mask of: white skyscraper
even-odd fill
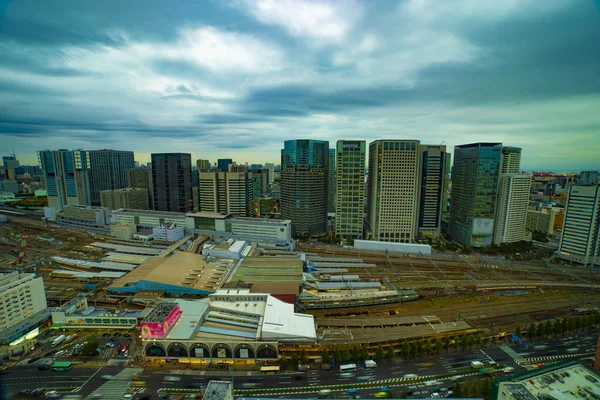
[[[587,265],[600,265],[600,186],[571,186],[569,189],[569,194],[566,207],[564,226],[559,247],[559,254],[561,258]]]

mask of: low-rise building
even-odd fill
[[[106,207],[110,210],[125,209],[149,210],[150,206],[148,193],[148,189],[144,188],[136,188],[130,187],[126,188],[100,191],[100,199],[102,207]]]
[[[108,209],[104,207],[69,205],[65,205],[62,211],[56,213],[56,219],[59,224],[72,226],[89,229],[104,230],[110,230],[110,214]]]
[[[173,222],[169,222],[159,226],[152,228],[152,234],[155,240],[170,242],[174,242],[183,239],[185,235],[184,228],[183,226],[176,226]]]
[[[110,225],[111,235],[115,236],[117,239],[124,240],[131,240],[134,234],[138,232],[135,224],[131,222],[122,222],[120,223],[115,223]]]
[[[19,186],[17,181],[15,180],[0,180],[0,191],[5,192],[10,192],[16,194],[20,193],[19,192]]]
[[[207,256],[238,260],[248,255],[252,248],[250,244],[245,241],[231,239],[217,243],[211,243],[203,245],[202,254]]]
[[[551,236],[554,232],[554,228],[555,218],[556,212],[552,209],[545,208],[539,211],[535,210],[527,210],[526,229],[532,232],[538,231]]]
[[[180,226],[186,226],[186,213],[161,211],[145,210],[119,209],[111,211],[111,223],[126,222],[131,222],[135,224],[139,230],[151,230],[157,226],[161,226],[168,222],[172,222]]]
[[[136,327],[138,323],[138,318],[140,311],[107,310],[89,306],[85,297],[73,299],[70,307],[52,312],[52,324],[51,329],[131,329]]]

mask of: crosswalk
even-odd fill
[[[121,399],[126,392],[130,382],[134,376],[139,374],[144,370],[141,368],[125,368],[125,369],[113,377],[85,398],[87,399],[93,399],[100,395],[105,399],[117,400]]]
[[[526,358],[522,360],[525,362],[534,362],[549,361],[553,361],[571,358],[578,358],[582,359],[588,357],[590,357],[594,355],[594,353],[581,353],[577,354],[572,354],[562,355],[548,356],[538,357]]]

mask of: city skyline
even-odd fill
[[[600,63],[597,3],[564,0],[541,8],[536,1],[516,2],[482,2],[463,0],[442,5],[432,1],[365,2],[255,1],[231,0],[164,8],[161,2],[92,3],[75,1],[56,6],[50,3],[9,2],[0,8],[1,85],[4,94],[0,100],[0,147],[15,151],[23,164],[36,164],[36,150],[66,148],[134,150],[137,162],[148,162],[152,152],[190,152],[193,159],[230,157],[239,162],[259,163],[278,161],[282,141],[298,138],[322,140],[418,140],[423,143],[445,144],[451,154],[455,145],[476,142],[503,142],[522,148],[527,157],[522,169],[564,172],[597,169],[600,87],[596,66]]]

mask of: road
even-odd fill
[[[487,364],[491,361],[513,367],[516,373],[525,369],[514,358],[529,360],[540,358],[539,362],[554,361],[562,357],[594,352],[598,341],[598,329],[558,339],[553,339],[529,345],[514,345],[511,341],[504,346],[448,353],[401,362],[392,363],[382,362],[374,369],[359,368],[354,374],[342,375],[336,369],[327,371],[311,370],[306,373],[291,372],[274,375],[262,375],[257,371],[235,371],[231,373],[226,370],[180,370],[148,369],[143,371],[138,379],[147,382],[146,393],[155,393],[162,388],[199,388],[204,386],[211,380],[233,380],[235,389],[250,389],[307,387],[368,382],[401,378],[410,373],[422,377],[463,371],[474,372],[470,367],[472,361],[481,361]],[[93,368],[78,366],[69,372],[39,371],[36,365],[23,365],[10,368],[6,374],[0,376],[9,396],[25,388],[82,386],[78,393],[85,397],[107,382],[100,377],[104,375],[115,375],[124,370],[125,366],[107,366],[100,368]],[[423,382],[419,383],[407,383],[397,382],[391,385],[394,391],[412,391],[414,396],[425,396],[441,388],[450,388],[454,382],[450,378],[429,386]],[[168,374],[182,377],[180,382],[169,382],[164,379]],[[363,389],[360,396],[371,397],[378,389]]]

